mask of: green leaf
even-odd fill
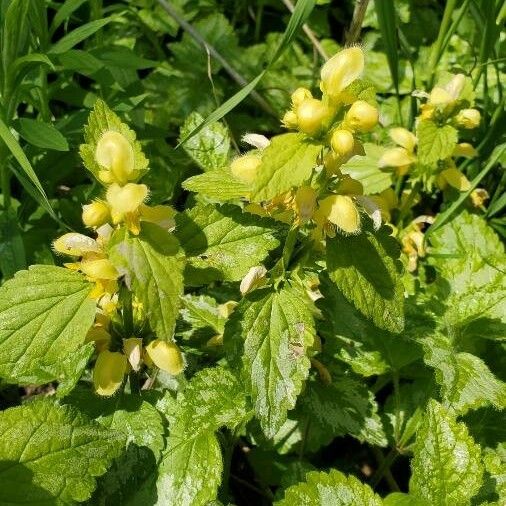
[[[220,123],[216,122],[201,130],[184,144],[184,149],[191,158],[205,171],[220,169],[227,167],[229,162],[230,154],[230,140],[227,128]],[[205,120],[199,113],[195,112],[188,116],[181,128],[180,135],[182,139]]]
[[[443,160],[451,156],[458,140],[458,134],[456,129],[448,124],[440,127],[430,120],[423,120],[418,123],[416,135],[418,139],[418,146],[417,153],[419,162],[424,165],[433,165],[439,160]]]
[[[215,300],[211,297],[203,295],[195,295],[187,294],[182,298],[183,308],[181,311],[181,315],[185,322],[189,323],[194,329],[203,328],[210,328],[218,333],[223,333],[226,318],[220,314],[220,311],[218,305]]]
[[[10,151],[21,167],[23,173],[35,188],[35,191],[39,196],[41,203],[51,216],[55,217],[55,214],[47,198],[47,196],[33,168],[21,147],[5,123],[0,118],[0,137],[9,149]]]
[[[506,409],[506,384],[496,378],[480,358],[470,353],[464,352],[457,352],[449,338],[440,334],[436,334],[424,339],[425,362],[436,370],[436,378],[441,387],[441,393],[446,405],[460,415],[467,413],[470,409],[477,409],[491,404],[498,409]]]
[[[250,187],[246,184],[234,178],[229,170],[225,170],[217,169],[188,178],[182,184],[184,189],[200,194],[212,200],[220,202],[225,202],[242,198],[250,194]]]
[[[329,473],[321,472],[309,472],[306,476],[306,481],[288,488],[283,499],[275,503],[278,506],[310,505],[315,506],[382,506],[382,500],[369,486],[361,483],[358,479],[353,476],[347,476],[337,470],[331,469]]]
[[[390,173],[380,170],[378,162],[385,150],[383,147],[370,143],[364,143],[365,156],[355,155],[348,161],[342,165],[340,169],[343,174],[349,175],[354,179],[358,180],[363,186],[365,195],[380,193],[391,186],[392,182],[392,177]]]
[[[134,155],[134,166],[133,170],[138,179],[147,172],[149,163],[143,153],[140,142],[136,138],[136,134],[109,108],[105,102],[99,99],[95,102],[93,110],[90,114],[86,125],[84,131],[85,144],[80,145],[80,154],[86,168],[98,179],[98,173],[102,169],[95,159],[95,152],[97,144],[104,133],[108,131],[114,131],[120,133],[128,140],[132,147]]]
[[[377,413],[378,407],[373,394],[358,380],[348,376],[331,372],[333,382],[329,385],[325,384],[318,380],[309,382],[300,402],[302,413],[301,418],[308,423],[305,445],[309,451],[315,451],[331,442],[334,438],[339,436],[350,435],[363,442],[378,446],[386,446],[387,442],[380,419]]]
[[[165,230],[155,224],[143,223],[140,234],[136,236],[130,234],[124,229],[114,234],[109,245],[110,259],[121,275],[125,275],[125,281],[146,310],[146,314],[152,329],[160,339],[172,340],[176,320],[180,305],[180,297],[183,292],[183,274],[184,261],[177,239]]]
[[[26,141],[35,146],[46,149],[50,149],[58,151],[68,151],[69,147],[66,138],[51,124],[26,118],[19,118],[19,133]]]
[[[392,369],[396,371],[422,357],[422,348],[407,337],[407,330],[401,335],[395,335],[379,328],[363,316],[332,282],[325,274],[321,278],[320,291],[324,297],[317,301],[317,306],[322,312],[323,318],[317,321],[319,333],[325,338],[326,351],[350,366],[355,373],[365,376],[381,375]],[[410,317],[407,321],[407,327],[417,324],[417,333],[420,328],[419,322]]]
[[[390,494],[385,498],[383,502],[383,506],[430,506],[432,505],[423,499],[412,496],[412,495],[399,492],[395,492]]]
[[[215,280],[238,281],[247,273],[249,269],[263,261],[269,252],[279,246],[279,241],[278,237],[282,228],[274,221],[243,212],[239,207],[230,205],[217,206],[213,205],[197,204],[195,207],[176,216],[176,234],[188,259],[186,275],[187,282],[194,285],[201,285]]]
[[[24,52],[28,41],[29,29],[29,19],[28,12],[30,8],[30,0],[11,0],[5,7],[5,11],[1,13],[5,15],[1,25],[2,45],[1,57],[2,61],[0,77],[2,77],[2,85],[10,79],[12,82],[14,76],[7,77],[12,70],[12,66],[17,57]],[[3,89],[3,94],[8,90]]]
[[[95,312],[95,303],[89,296],[92,286],[82,275],[64,268],[52,266],[33,266],[28,270],[18,272],[14,278],[6,282],[0,289],[0,376],[9,381],[24,384],[42,384],[50,381],[63,379],[66,374],[66,362],[84,343],[85,337],[94,320]]]
[[[434,400],[429,400],[426,414],[418,431],[412,464],[412,476],[410,482],[410,494],[426,500],[433,506],[468,505],[471,499],[478,491],[482,482],[483,468],[481,461],[480,448],[469,435],[467,429],[463,423],[459,423],[444,407]]]
[[[400,276],[399,247],[397,241],[389,235],[390,229],[385,226],[375,233],[368,222],[360,234],[346,236],[338,234],[333,238],[327,238],[327,265],[330,277],[349,301],[377,326],[392,332],[401,332],[404,326],[404,290]]]
[[[71,32],[62,37],[59,41],[52,45],[47,54],[58,54],[63,53],[71,49],[78,44],[88,38],[113,20],[113,16],[92,21],[80,26]]]
[[[219,428],[223,426],[233,428],[244,420],[247,415],[246,398],[241,384],[228,370],[222,367],[203,369],[193,377],[186,389],[178,395],[175,412],[170,415],[170,433],[159,469],[157,486],[158,494],[158,504],[175,504],[183,506],[195,506],[204,505],[216,497],[223,467],[221,451],[215,432]]]
[[[0,269],[5,280],[11,278],[18,270],[26,268],[26,257],[25,250],[18,221],[17,213],[12,209],[0,211]]]
[[[103,474],[116,456],[122,451],[124,444],[124,437],[117,432],[108,430],[91,421],[74,409],[67,406],[63,407],[45,399],[22,406],[8,409],[0,413],[0,487],[2,491],[2,501],[6,504],[71,504],[87,500],[96,486],[95,478]]]
[[[246,297],[235,310],[225,329],[224,341],[230,340],[236,347],[235,352],[231,352],[230,361],[242,360],[243,374],[251,391],[257,417],[267,437],[273,437],[286,420],[288,410],[293,408],[309,371],[310,363],[307,352],[314,339],[314,322],[309,306],[305,303],[303,294],[286,284],[277,292],[268,288],[255,291]]]
[[[308,180],[318,164],[318,156],[322,149],[322,145],[308,139],[304,134],[296,133],[287,133],[272,138],[269,146],[262,151],[262,160],[251,194],[251,201],[258,202],[271,199],[293,188],[301,185]]]

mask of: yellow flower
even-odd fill
[[[219,305],[218,308],[219,315],[224,318],[228,318],[231,315],[238,304],[238,302],[231,300],[227,302]]]
[[[428,104],[436,106],[447,106],[457,101],[465,85],[465,76],[462,74],[456,74],[449,82],[443,86],[438,86],[434,87],[429,96]]]
[[[476,188],[476,189],[472,191],[470,195],[471,201],[473,206],[477,208],[480,208],[484,206],[485,201],[489,199],[489,195],[487,191],[485,189],[481,188]]]
[[[469,181],[464,174],[455,167],[452,167],[445,169],[439,174],[437,179],[437,183],[440,189],[445,189],[449,185],[454,188],[460,191],[466,191],[470,189],[471,185]]]
[[[308,221],[312,218],[314,211],[316,207],[316,193],[314,189],[308,186],[303,186],[298,188],[296,192],[294,201],[295,205],[295,209],[298,219],[302,224]]]
[[[76,233],[67,233],[53,241],[53,247],[56,252],[79,257],[92,253],[101,253],[101,246],[93,239],[82,234]]]
[[[80,270],[90,278],[94,280],[116,280],[120,274],[118,272],[111,262],[106,258],[101,259],[93,260],[85,260],[80,263]]]
[[[230,167],[231,172],[234,177],[248,184],[252,184],[255,180],[258,170],[262,162],[260,156],[253,154],[246,154],[233,160]]]
[[[102,351],[108,349],[111,341],[111,336],[109,332],[103,326],[94,324],[88,332],[86,337],[85,342],[94,342],[95,346],[98,351]]]
[[[97,143],[95,154],[95,159],[102,168],[98,175],[99,179],[106,184],[116,183],[123,185],[129,181],[136,178],[135,170],[135,157],[133,148],[130,142],[120,132],[110,130],[104,133]]]
[[[361,76],[364,69],[364,55],[361,47],[350,47],[339,52],[327,61],[323,66],[321,70],[321,89],[324,94],[337,101],[341,92],[354,81]]]
[[[352,133],[347,130],[339,129],[334,131],[331,137],[331,142],[330,142],[332,150],[339,156],[345,156],[352,152],[354,148],[355,142]]]
[[[463,109],[458,113],[456,117],[456,121],[457,125],[463,128],[468,129],[473,129],[479,126],[481,120],[481,116],[480,112],[476,109],[468,108],[470,109]]]
[[[82,216],[82,220],[85,226],[90,228],[99,227],[107,223],[110,219],[110,213],[108,205],[102,201],[95,201],[91,203],[83,206]]]
[[[299,130],[311,136],[317,135],[323,129],[325,121],[329,119],[330,112],[327,106],[322,101],[312,98],[307,98],[302,101],[296,109],[297,123]]]
[[[458,144],[457,144],[452,154],[452,156],[456,157],[460,156],[470,158],[476,157],[478,154],[477,150],[469,143],[460,143]]]
[[[93,382],[97,394],[103,396],[112,396],[119,388],[127,371],[127,359],[122,353],[105,350],[100,352],[96,361],[93,373]]]
[[[373,129],[378,122],[379,114],[377,108],[362,100],[358,100],[353,103],[348,111],[347,111],[343,125],[354,131],[365,133]]]
[[[297,115],[294,111],[290,110],[291,111],[287,111],[283,117],[282,121],[282,125],[286,128],[291,129],[296,129],[298,126],[298,120]]]
[[[157,339],[148,344],[145,349],[146,353],[149,358],[156,366],[172,375],[179,375],[183,370],[185,365],[182,353],[178,346],[174,343],[164,341]]]
[[[306,89],[307,88],[300,87],[293,92],[291,96],[291,99],[293,107],[296,108],[302,103],[302,101],[308,98],[312,98],[312,94],[310,90]]]
[[[337,195],[333,194],[320,201],[317,211],[315,213],[315,220],[321,229],[325,231],[328,236],[334,237],[336,228],[348,234],[354,234],[359,232],[361,223],[360,214],[357,207],[350,196],[344,195]]]
[[[112,221],[114,225],[124,221],[130,231],[136,235],[140,232],[140,207],[146,199],[148,195],[148,187],[143,184],[139,184],[129,183],[122,187],[115,183],[110,185],[107,190],[106,199],[110,207]]]
[[[402,176],[408,172],[411,165],[416,162],[416,157],[414,154],[414,150],[416,146],[417,140],[416,136],[404,128],[392,128],[389,132],[390,137],[401,147],[390,148],[383,154],[378,163],[379,167],[382,168],[391,167],[396,168],[398,175]]]

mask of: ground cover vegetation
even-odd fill
[[[504,60],[506,6],[499,0],[306,1],[176,0],[0,0],[0,504],[178,505],[502,505],[506,503],[506,383],[505,130]]]

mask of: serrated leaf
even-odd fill
[[[220,314],[217,302],[211,297],[203,295],[195,295],[187,294],[182,298],[183,308],[181,311],[181,315],[185,322],[189,323],[194,329],[205,328],[210,328],[219,333],[223,332],[226,319]]]
[[[221,450],[215,432],[219,427],[226,426],[232,428],[244,420],[247,414],[245,393],[240,383],[228,370],[222,367],[203,369],[193,377],[188,386],[178,397],[174,412],[169,416],[171,423],[169,436],[159,469],[157,486],[158,496],[158,505],[175,504],[183,506],[198,506],[216,498],[223,468]]]
[[[440,404],[434,400],[429,400],[426,413],[417,435],[412,464],[412,476],[410,482],[410,494],[426,500],[433,506],[468,505],[471,499],[478,491],[482,482],[483,468],[481,460],[480,448],[469,435],[467,429],[463,423],[457,422],[453,416]]]
[[[494,375],[480,358],[470,353],[457,351],[448,337],[437,333],[424,339],[425,362],[436,370],[436,380],[441,386],[441,392],[445,405],[460,415],[467,413],[470,409],[477,409],[491,404],[498,409],[506,409],[506,384],[499,380]]]
[[[224,341],[231,340],[237,348],[231,355],[230,360],[234,361],[242,357],[243,373],[250,388],[256,414],[267,437],[274,436],[286,419],[288,410],[294,407],[304,381],[308,374],[310,363],[306,353],[314,338],[314,322],[309,307],[305,304],[300,292],[286,284],[278,291],[267,289],[257,290],[245,298],[235,310],[231,320],[226,324]],[[243,347],[243,351],[238,350]]]
[[[230,205],[217,206],[213,205],[197,204],[195,207],[176,216],[176,234],[188,259],[188,266],[185,274],[188,283],[198,285],[208,283],[215,280],[237,281],[241,279],[251,267],[257,265],[264,260],[270,250],[275,249],[279,244],[278,236],[282,229],[274,221],[243,212],[239,207]]]
[[[42,384],[50,381],[64,379],[66,375],[66,360],[84,344],[85,337],[94,320],[95,312],[95,302],[89,298],[92,286],[82,275],[64,268],[52,266],[32,266],[29,270],[19,271],[14,278],[6,282],[0,289],[0,376],[8,381],[24,384]]]
[[[0,487],[2,491],[2,501],[11,504],[27,503],[32,504],[50,504],[61,505],[84,501],[89,498],[96,485],[95,478],[103,474],[116,456],[120,454],[124,446],[123,436],[117,432],[108,430],[89,420],[76,410],[66,406],[62,407],[49,400],[41,400],[22,406],[8,409],[0,413]]]
[[[309,472],[306,476],[306,481],[293,486],[286,490],[284,498],[280,501],[276,502],[276,506],[292,506],[296,505],[327,506],[382,506],[382,500],[368,485],[361,483],[358,479],[353,476],[347,476],[336,470],[332,469],[329,473],[321,472]]]
[[[183,147],[189,156],[205,171],[207,171],[224,168],[228,166],[230,155],[230,140],[227,128],[220,123],[216,122],[204,128],[186,142]],[[205,120],[199,113],[195,112],[188,116],[181,128],[180,135],[183,139],[200,124]]]
[[[184,189],[200,194],[214,201],[225,202],[232,200],[237,200],[250,194],[250,187],[246,184],[234,178],[229,170],[221,169],[217,169],[188,178],[182,184]]]
[[[140,142],[136,139],[136,134],[109,108],[105,102],[99,99],[95,102],[94,107],[88,118],[88,122],[84,130],[85,144],[81,144],[79,149],[80,155],[86,168],[98,179],[98,174],[101,169],[95,158],[95,152],[97,144],[104,133],[108,131],[114,131],[123,135],[130,143],[133,149],[134,157],[134,166],[133,170],[138,179],[147,171],[149,162],[144,155],[142,149]]]
[[[125,281],[143,305],[148,319],[152,328],[160,339],[172,340],[176,320],[180,305],[180,297],[183,292],[183,276],[184,260],[177,240],[174,236],[155,224],[143,223],[140,234],[136,236],[131,235],[124,229],[119,231],[113,236],[109,245],[110,260],[115,266],[120,274],[125,276]]]
[[[399,247],[396,240],[389,235],[389,228],[384,226],[378,232],[373,232],[369,222],[358,235],[337,235],[333,238],[327,238],[327,266],[330,277],[347,299],[351,301],[364,315],[372,320],[376,326],[394,332],[401,332],[404,326],[404,311],[403,307],[404,291],[400,275],[401,267],[399,261]]]
[[[337,436],[350,435],[363,442],[378,446],[386,446],[387,442],[380,419],[377,413],[378,407],[373,394],[357,380],[349,376],[332,374],[332,382],[329,386],[319,381],[313,381],[309,383],[300,401],[301,417],[307,421],[308,425],[306,439],[306,448],[310,451],[316,451],[322,446],[329,444]]]
[[[322,145],[308,139],[305,135],[298,133],[290,133],[277,136],[271,139],[269,146],[262,151],[262,162],[259,168],[250,196],[251,201],[258,202],[271,199],[301,185],[309,179],[313,171],[318,166],[318,156],[322,149]]]
[[[408,318],[406,331],[401,335],[395,335],[379,328],[361,314],[326,275],[321,277],[320,291],[324,297],[317,301],[317,306],[322,312],[323,318],[317,321],[319,333],[326,339],[326,351],[350,366],[355,373],[365,376],[381,375],[392,369],[397,370],[416,360],[422,356],[421,346],[408,339],[406,333],[409,327],[416,323],[418,332],[420,328],[419,322],[412,318]]]
[[[424,165],[433,165],[439,160],[443,160],[451,156],[457,143],[458,137],[457,129],[449,125],[439,126],[429,120],[423,120],[418,123],[416,135],[418,139],[418,147],[417,151],[418,161]]]
[[[392,177],[390,173],[380,170],[378,162],[386,148],[370,143],[366,143],[363,145],[365,152],[365,156],[355,155],[340,167],[341,172],[350,176],[354,179],[359,181],[363,186],[365,195],[380,193],[391,186],[392,182]]]

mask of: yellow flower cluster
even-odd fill
[[[450,124],[457,128],[470,129],[476,128],[480,122],[480,114],[478,110],[463,107],[467,103],[460,98],[466,83],[465,75],[457,74],[445,85],[434,87],[430,94],[421,94],[427,98],[427,102],[421,105],[421,113],[416,121],[432,120],[440,124]],[[387,150],[379,160],[379,167],[383,169],[394,169],[399,176],[406,175],[418,160],[416,151],[418,140],[414,134],[404,128],[391,128],[389,134],[396,146]],[[460,143],[455,148],[452,156],[443,161],[438,167],[435,182],[440,189],[445,189],[448,185],[460,191],[466,191],[470,188],[470,184],[465,175],[458,170],[452,157],[462,156],[471,158],[478,154],[472,145],[468,143]]]
[[[125,136],[116,131],[111,130],[103,133],[97,143],[95,150],[95,160],[100,167],[98,178],[106,187],[105,198],[97,200],[83,207],[82,219],[85,226],[92,228],[100,227],[106,223],[117,225],[123,223],[135,235],[139,234],[141,221],[153,222],[165,228],[173,227],[174,210],[168,206],[156,206],[150,207],[145,204],[149,193],[147,185],[135,183],[139,176],[139,171],[135,170],[134,148]]]
[[[168,206],[149,206],[145,204],[149,192],[147,185],[135,183],[140,175],[135,169],[134,149],[128,139],[118,132],[110,130],[103,133],[96,145],[95,160],[100,167],[98,178],[106,187],[104,197],[83,206],[82,219],[85,226],[95,230],[96,239],[77,233],[67,233],[55,240],[53,246],[56,252],[74,257],[76,261],[63,264],[68,268],[82,272],[95,285],[89,296],[97,301],[97,311],[94,324],[88,333],[87,342],[94,342],[98,354],[93,373],[93,380],[96,392],[100,395],[109,396],[114,394],[121,386],[127,373],[131,371],[139,371],[142,364],[158,367],[176,376],[185,368],[183,354],[176,344],[156,339],[143,347],[143,338],[131,337],[123,340],[112,330],[111,320],[115,318],[118,302],[118,271],[108,258],[107,245],[115,226],[124,226],[135,235],[140,233],[142,221],[152,222],[168,230],[174,227],[174,210]]]

